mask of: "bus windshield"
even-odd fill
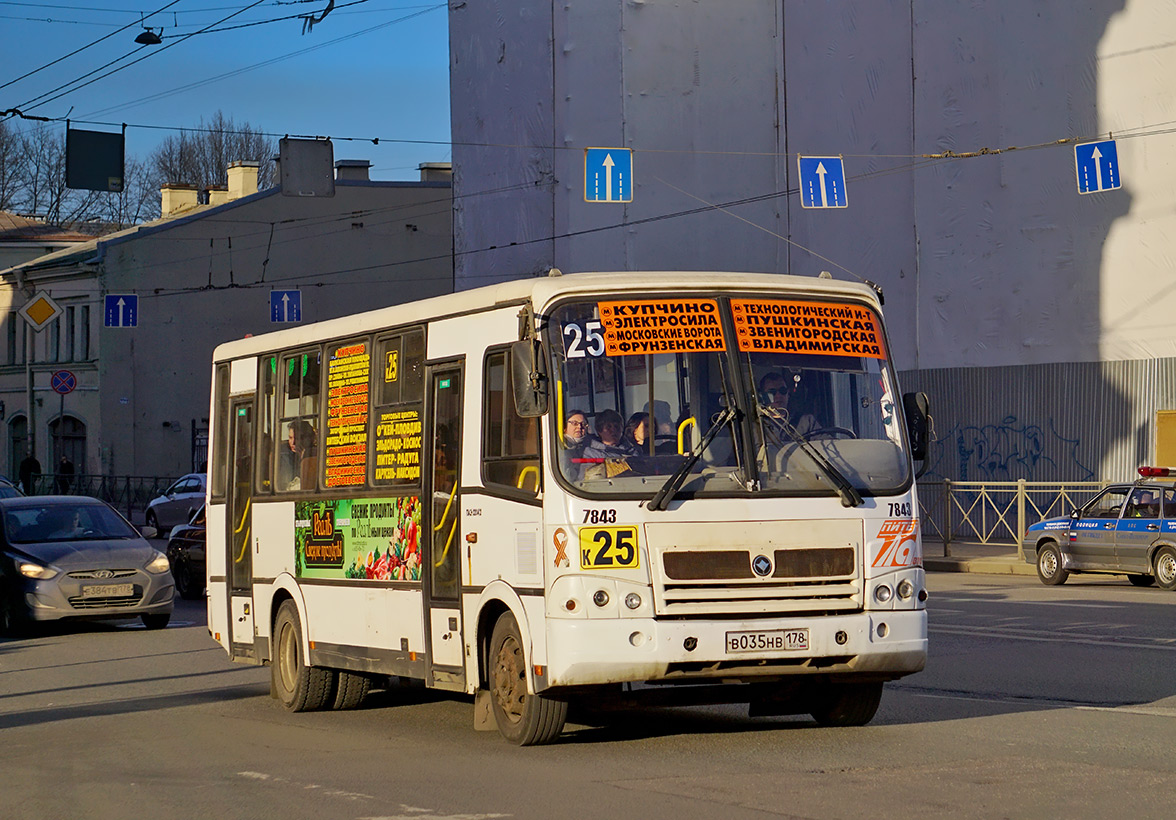
[[[869,306],[785,297],[715,298],[608,299],[565,302],[551,312],[546,336],[553,360],[556,438],[560,474],[573,490],[585,494],[657,497],[659,489],[686,496],[747,494],[840,495],[848,507],[861,503],[861,497],[902,491],[910,479],[896,388],[884,344],[880,318]]]

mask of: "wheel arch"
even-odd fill
[[[269,649],[269,661],[273,660],[274,627],[279,609],[287,601],[293,601],[299,619],[303,657],[310,658],[310,645],[308,624],[304,599],[300,588],[291,576],[283,575],[276,580],[268,598],[269,613],[257,613],[262,616],[261,622],[266,624],[268,631],[266,638]]]
[[[491,639],[495,624],[502,615],[508,612],[514,616],[528,658],[527,671],[528,692],[535,693],[534,663],[534,642],[523,602],[514,589],[504,582],[496,581],[484,588],[478,601],[475,628],[475,640],[477,668],[471,679],[478,688],[486,688],[489,683],[489,655]]]

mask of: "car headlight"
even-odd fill
[[[154,574],[162,574],[170,569],[170,563],[166,554],[156,551],[154,558],[145,565],[146,570]]]
[[[40,580],[44,580],[52,578],[58,574],[57,570],[34,563],[28,562],[22,562],[18,564],[18,571],[26,577]]]

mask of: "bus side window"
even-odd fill
[[[541,488],[539,433],[539,419],[522,418],[516,412],[507,350],[489,352],[485,361],[483,398],[484,402],[482,448],[483,478],[485,483],[532,497],[538,496]]]
[[[284,356],[279,370],[280,376],[279,413],[281,442],[274,442],[278,453],[278,471],[276,490],[312,490],[316,488],[318,469],[318,432],[321,390],[321,350],[314,349]]]

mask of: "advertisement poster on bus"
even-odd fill
[[[419,581],[421,577],[420,535],[421,531],[421,503],[417,496],[394,498],[328,499],[295,502],[295,530],[296,570],[298,577],[307,578],[390,581]]]

